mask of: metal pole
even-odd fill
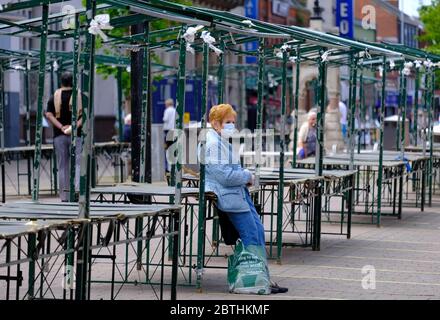
[[[243,81],[241,86],[240,87],[240,92],[241,106],[239,110],[239,120],[240,128],[242,129],[246,127],[246,124],[247,114],[245,115],[247,111],[247,98],[246,94],[247,92],[246,81]],[[241,71],[242,77],[242,79],[247,79],[247,73],[246,69],[245,69]]]
[[[55,72],[53,63],[51,63],[50,66],[50,91],[53,92],[55,91],[55,79],[54,74]]]
[[[29,236],[28,241],[28,245],[27,258],[31,260],[29,261],[28,276],[28,288],[27,295],[29,300],[30,300],[34,299],[35,291],[35,275],[36,253],[36,239],[37,235],[34,233],[30,233]]]
[[[146,121],[146,145],[148,149],[148,152],[146,152],[145,163],[146,170],[145,171],[145,183],[152,183],[152,154],[151,150],[152,142],[152,130],[153,106],[152,83],[153,79],[152,74],[152,67],[151,69],[152,61],[151,57],[152,55],[152,51],[150,46],[148,46],[148,57],[147,64],[146,68],[148,68],[148,77],[147,88],[148,92],[147,96]],[[147,197],[148,203],[151,203],[151,197]],[[148,29],[150,32],[150,25],[148,25]],[[148,44],[150,39],[148,34]]]
[[[414,110],[413,123],[414,145],[417,146],[418,144],[418,119],[419,99],[420,79],[420,75],[419,68],[416,68],[415,75],[415,93]]]
[[[264,65],[265,61],[264,48],[265,43],[264,38],[260,38],[259,42],[258,53],[258,69],[257,92],[257,100],[258,98],[257,107],[256,139],[255,150],[256,159],[255,168],[255,186],[258,191],[260,184],[260,166],[262,147],[262,128],[263,110],[264,88]]]
[[[4,104],[5,106],[4,99],[4,72],[2,62],[0,59],[0,148],[3,152],[3,150],[5,146],[4,117]],[[0,160],[1,168],[2,190],[2,202],[5,203],[6,201],[6,189],[5,176],[6,178],[5,169],[5,163],[4,154],[2,151]]]
[[[77,105],[78,97],[78,73],[80,49],[80,29],[79,14],[75,14],[75,30],[73,42],[74,43],[73,56],[73,79],[72,84],[73,88],[72,93],[72,104],[71,127],[72,127],[70,153],[70,186],[69,188],[70,192],[69,197],[71,202],[75,202],[75,187],[76,165],[76,155],[77,133],[77,125],[78,103]]]
[[[93,148],[93,139],[94,127],[93,122],[94,104],[94,74],[95,66],[94,62],[95,50],[95,35],[88,33],[86,36],[86,42],[84,50],[85,56],[85,61],[83,73],[82,90],[82,102],[83,107],[82,118],[83,123],[82,136],[82,153],[80,173],[79,217],[87,220],[90,216],[90,199],[91,177],[91,164]],[[84,233],[81,250],[78,253],[77,270],[76,300],[87,300],[87,294],[88,278],[87,280],[90,249],[90,225],[87,223],[83,223]],[[96,0],[87,0],[86,8],[87,10],[87,25],[90,25],[91,20],[96,16]]]
[[[218,74],[217,72],[218,84],[217,90],[218,96],[218,104],[222,104],[224,101],[224,90],[225,72],[224,68],[225,60],[224,54],[221,54],[218,58]],[[223,39],[220,42],[220,51],[221,49],[223,53],[225,49],[225,43]],[[204,81],[202,78],[202,82]],[[201,93],[204,94],[205,92]],[[204,83],[201,84],[204,85]]]
[[[405,131],[406,119],[407,99],[407,77],[402,73],[403,81],[402,96],[403,102],[402,107],[403,109],[401,113],[401,118],[402,116],[401,123],[401,134],[400,151],[402,159],[402,161],[405,153],[405,139],[406,129]]]
[[[350,115],[349,141],[350,157],[349,169],[354,171],[354,160],[355,138],[355,113],[356,109],[357,87],[357,70],[359,57],[356,55],[355,57],[351,57],[352,65],[351,63],[351,68],[350,93],[349,97]]]
[[[55,73],[56,71],[57,75],[57,83],[61,81],[60,80],[59,71],[60,67],[57,60],[56,60],[50,64],[50,92],[53,93],[55,92]],[[57,153],[53,151],[52,157],[53,165],[52,169],[53,185],[51,180],[51,192],[54,191],[54,194],[57,194],[58,184],[57,180],[58,178],[57,154]],[[56,62],[59,68],[55,71],[54,62],[55,63]],[[59,88],[61,86],[60,83],[56,86]]]
[[[25,92],[24,93],[25,97],[26,113],[25,123],[26,133],[26,137],[25,142],[26,140],[26,144],[28,147],[31,143],[31,135],[30,114],[30,102],[29,85],[29,81],[30,61],[26,59],[26,70],[24,74],[24,88]]]
[[[294,118],[293,120],[294,124],[293,147],[293,159],[292,166],[295,167],[296,165],[297,159],[297,155],[296,148],[297,150],[298,128],[298,123],[299,101],[299,93],[300,71],[300,61],[301,57],[300,52],[300,45],[298,45],[296,52],[296,75],[294,99],[295,99],[294,104]]]
[[[141,154],[141,145],[143,138],[142,132],[144,132],[142,128],[143,119],[142,114],[142,107],[143,95],[142,88],[144,84],[143,77],[144,66],[143,61],[143,55],[144,49],[130,52],[131,64],[131,70],[130,74],[131,84],[131,112],[132,116],[131,129],[131,145],[132,167],[132,180],[136,182],[140,182],[140,177],[144,175],[144,161]],[[130,26],[130,34],[140,34],[145,31],[143,23],[138,23]]]
[[[387,72],[386,67],[387,67],[386,62],[386,57],[383,57],[383,63],[382,86],[381,104],[380,115],[380,132],[379,155],[379,164],[377,185],[378,189],[377,212],[377,226],[380,227],[381,212],[382,196],[382,191],[383,169],[383,158],[384,126],[385,100],[386,101],[385,97],[386,91],[386,76]]]
[[[1,61],[0,62],[0,147],[2,150],[5,146],[5,138],[4,119],[4,108],[5,104],[4,97],[4,70]],[[3,166],[3,161],[2,164]]]
[[[119,140],[121,143],[124,139],[124,133],[123,135],[124,125],[122,113],[123,106],[122,105],[122,68],[118,66],[117,73],[117,112],[118,130],[118,134]]]
[[[175,204],[180,204],[181,200],[182,174],[182,162],[183,147],[181,141],[183,132],[183,119],[185,107],[185,97],[186,75],[186,41],[184,38],[180,38],[179,55],[179,68],[178,75],[176,113],[176,127],[178,134],[176,165],[175,166],[174,175],[170,178],[172,178],[172,183],[175,187],[175,198],[174,200]],[[184,34],[186,30],[186,27],[182,27],[181,34]]]
[[[56,61],[58,64],[58,69],[56,70],[57,80],[57,86],[58,88],[61,87],[61,77],[63,70],[63,62],[61,58],[60,60],[56,60]]]
[[[30,109],[30,105],[29,74],[31,67],[31,61],[26,59],[26,69],[24,75],[25,102],[26,106],[25,126],[26,132],[26,145],[29,146],[31,145],[31,130]],[[32,195],[32,173],[31,157],[28,156],[26,160],[27,164],[27,170],[28,174],[27,178],[28,182],[28,195]]]
[[[146,163],[146,157],[147,149],[146,140],[147,136],[146,129],[148,113],[147,112],[149,101],[149,72],[150,74],[149,65],[150,67],[149,61],[150,55],[148,45],[143,50],[143,63],[142,86],[142,101],[141,105],[140,134],[140,153],[139,176],[139,183],[145,183]],[[145,42],[148,43],[149,41],[149,24],[147,21],[144,28]]]
[[[32,197],[33,201],[37,201],[39,196],[40,173],[41,159],[41,151],[43,128],[42,129],[43,113],[43,101],[45,89],[45,78],[46,56],[47,45],[48,23],[49,4],[42,4],[42,29],[40,41],[40,54],[39,69],[38,92],[36,124],[35,137],[35,153],[33,166],[34,172]]]
[[[396,127],[397,128],[396,139],[396,151],[400,150],[401,135],[402,129],[402,124],[401,120],[402,116],[403,94],[403,78],[404,78],[402,70],[403,70],[403,65],[400,70],[399,79],[399,92],[398,107]]]
[[[431,173],[428,175],[429,179],[429,204],[430,208],[432,206],[433,176],[432,171],[433,173],[433,160],[432,162],[433,156],[433,123],[434,125],[433,118],[433,113],[435,106],[435,71],[431,69],[431,79],[430,98],[429,121],[429,134],[430,148],[429,167],[429,171],[427,172]]]
[[[317,122],[316,147],[317,145],[315,160],[315,175],[318,177],[322,177],[323,173],[324,147],[323,145],[324,141],[325,108],[326,104],[325,98],[327,77],[327,62],[320,60],[319,63],[319,110],[317,113]],[[321,181],[316,187],[316,196],[314,210],[314,222],[313,226],[314,230],[313,234],[312,245],[312,250],[320,250],[321,217],[323,185]],[[322,48],[320,56],[328,49]]]
[[[425,79],[424,84],[425,88],[424,93],[424,112],[428,111],[428,98],[429,92],[429,74],[428,69],[425,68]],[[423,151],[423,156],[426,156],[426,149],[427,135],[427,131],[428,129],[426,125],[426,119],[424,122],[422,138],[423,142],[422,153]]]
[[[224,63],[225,65],[225,58],[224,54],[220,54],[218,58],[218,70],[217,74],[218,84],[217,88],[218,104],[222,104],[224,99],[224,95],[225,79],[226,81]],[[213,219],[212,228],[212,243],[218,247],[217,243],[219,242],[219,219]],[[225,44],[222,38],[219,45],[221,51],[224,52],[225,50]],[[202,75],[207,77],[205,78],[208,79],[209,67],[207,64],[205,67],[207,71]],[[210,97],[208,92],[206,95],[206,101]],[[209,86],[207,82],[207,86],[206,90],[208,91]],[[203,94],[206,92],[204,91],[201,93]],[[202,77],[202,81],[206,81],[203,79]]]
[[[93,127],[94,99],[94,73],[95,35],[88,33],[86,37],[86,44],[83,50],[86,56],[84,65],[82,86],[83,88],[82,92],[83,110],[82,114],[83,124],[82,134],[83,138],[82,144],[83,144],[80,175],[80,186],[79,217],[84,218],[88,218],[89,216],[90,202],[91,160],[93,149],[92,145],[93,141],[94,125]],[[87,23],[89,24],[91,20],[95,15],[96,11],[96,0],[87,0]]]
[[[284,163],[285,141],[285,118],[286,110],[287,82],[287,63],[288,59],[286,51],[283,51],[282,72],[282,91],[281,102],[280,143],[280,172],[278,188],[277,217],[277,263],[281,265],[282,243],[283,211],[284,189]]]
[[[363,121],[365,118],[365,112],[364,81],[364,76],[363,69],[361,66],[361,71],[359,83],[360,83],[359,96],[360,100],[359,101],[359,110],[358,115],[359,113],[358,132],[358,144],[357,153],[360,154],[361,146],[361,140],[362,132],[361,125]],[[364,133],[364,143],[365,141],[365,131]]]
[[[179,263],[179,256],[178,247],[177,245],[173,247],[172,269],[171,274],[172,272],[171,296],[171,300],[176,300],[177,298],[177,283]],[[173,228],[174,234],[173,239],[173,243],[178,243],[180,234],[180,213],[174,212],[172,218],[172,220],[174,224]]]
[[[205,142],[202,138],[200,145],[200,172],[199,195],[199,206],[198,229],[198,242],[197,265],[197,275],[196,286],[199,291],[201,291],[201,286],[204,263],[204,248],[205,226],[206,201],[205,194]],[[202,94],[201,117],[201,124],[202,130],[206,130],[206,117],[207,109],[208,87],[209,52],[209,46],[205,42],[203,45],[203,52],[202,85]],[[219,89],[219,100],[221,97],[221,89]],[[223,59],[219,62],[222,63]]]

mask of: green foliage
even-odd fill
[[[433,0],[432,4],[428,6],[422,6],[419,10],[420,18],[424,25],[425,33],[420,36],[419,39],[427,43],[429,51],[436,54],[440,54],[440,0]]]
[[[130,51],[123,49],[122,51],[121,48],[104,46],[101,37],[96,37],[96,49],[104,55],[130,57]],[[150,31],[167,29],[179,25],[179,23],[170,20],[156,19],[150,23]],[[117,67],[109,65],[100,64],[96,66],[97,73],[101,75],[105,79],[112,77],[116,78],[117,72]],[[122,74],[122,88],[124,96],[126,97],[130,95],[130,90],[131,86],[130,79],[130,73],[123,67]],[[119,27],[105,32],[110,38],[120,38],[130,34],[130,27]],[[103,11],[103,13],[109,14],[111,18],[125,16],[129,14],[129,10],[112,8]],[[175,34],[163,37],[158,37],[150,38],[151,41],[163,41],[175,39]],[[169,2],[177,3],[185,5],[192,5],[192,0],[170,0]],[[158,63],[162,63],[160,57],[153,53],[151,55],[152,62]],[[163,77],[160,75],[155,75],[153,80],[159,80]],[[82,0],[83,6],[86,7],[86,0]]]
[[[423,6],[419,9],[420,19],[423,22],[425,31],[420,37],[419,35],[419,40],[423,41],[427,43],[427,50],[435,54],[440,54],[440,0],[433,0],[431,5],[427,6]],[[440,89],[440,84],[437,80],[435,85],[436,89]],[[439,79],[440,73],[437,69],[436,74],[436,79]]]

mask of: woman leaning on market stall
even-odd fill
[[[237,242],[234,255],[229,258],[228,273],[228,279],[230,291],[236,293],[254,293],[259,294],[282,293],[287,292],[288,288],[283,288],[270,281],[265,248],[265,237],[264,228],[250,196],[248,188],[253,184],[254,178],[251,172],[241,167],[238,154],[233,153],[229,139],[235,132],[236,113],[230,104],[221,104],[211,108],[209,115],[209,121],[212,127],[206,134],[205,156],[206,172],[206,191],[214,192],[217,196],[217,206],[220,219],[228,219],[232,228],[236,229],[239,238]],[[222,227],[222,235],[225,231]],[[255,280],[248,282],[249,279]]]

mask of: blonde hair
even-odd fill
[[[165,100],[165,105],[167,106],[174,105],[174,100],[170,98]]]
[[[307,115],[307,119],[311,119],[313,115],[314,116],[317,116],[317,111],[315,109],[311,109],[308,113]]]
[[[212,107],[209,113],[209,122],[212,123],[213,121],[217,121],[221,123],[223,122],[224,118],[225,118],[229,115],[235,116],[236,118],[237,114],[230,104],[221,104]]]

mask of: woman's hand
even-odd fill
[[[69,125],[64,125],[66,126],[62,126],[61,131],[66,135],[70,135],[71,133],[71,126]]]
[[[248,187],[253,186],[255,182],[255,178],[254,174],[250,173],[247,169],[246,172],[247,170],[250,174],[250,178],[247,184],[246,184]]]

